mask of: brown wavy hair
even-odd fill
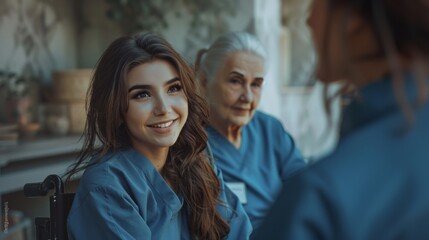
[[[173,189],[184,197],[190,232],[193,239],[222,239],[229,233],[229,226],[216,209],[221,188],[220,183],[204,151],[207,146],[208,137],[204,129],[208,121],[208,110],[207,103],[200,95],[193,71],[185,61],[172,47],[169,43],[160,37],[152,34],[140,34],[132,37],[121,37],[114,41],[105,51],[98,62],[87,96],[86,108],[87,116],[85,130],[83,135],[84,143],[78,159],[67,173],[67,180],[76,173],[87,168],[94,157],[99,160],[105,155],[126,147],[130,147],[130,137],[123,121],[124,115],[128,108],[128,100],[125,80],[130,70],[139,65],[156,59],[166,61],[172,65],[177,71],[188,101],[189,116],[175,144],[170,147],[168,158],[161,174],[171,182]]]
[[[371,56],[367,56],[366,59],[379,58],[385,59],[388,64],[389,72],[392,76],[394,89],[398,104],[404,114],[408,124],[410,125],[414,122],[413,109],[413,105],[421,106],[426,103],[429,98],[429,87],[427,81],[427,69],[426,67],[429,62],[429,20],[427,13],[429,10],[429,3],[425,0],[410,0],[406,1],[400,0],[328,0],[328,5],[326,11],[332,12],[339,8],[347,9],[342,17],[345,23],[352,12],[362,17],[371,27],[379,47],[380,51]],[[403,85],[404,80],[403,75],[403,71],[410,71],[414,73],[416,82],[418,87],[418,98],[416,103],[410,103],[405,93]],[[324,97],[325,95],[325,109],[330,117],[331,110],[330,106],[333,99],[346,93],[353,89],[357,81],[351,73],[352,77],[334,96],[328,96],[327,88],[325,85]],[[402,57],[412,61],[412,65],[407,66],[400,62]],[[326,48],[322,49],[327,52],[327,38],[329,38],[329,34],[325,34],[326,39],[324,39]],[[327,23],[332,23],[332,14],[327,19]],[[325,53],[325,62],[330,57]],[[343,54],[347,54],[347,49],[345,49]],[[323,30],[327,31],[330,26]]]

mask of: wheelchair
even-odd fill
[[[60,176],[56,175],[50,175],[45,178],[43,182],[25,184],[24,189],[24,195],[27,197],[43,197],[49,194],[54,190],[53,194],[50,197],[50,217],[35,217],[36,240],[68,240],[67,231],[67,219],[74,197],[75,193],[64,193],[64,185]]]

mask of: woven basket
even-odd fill
[[[72,102],[79,101],[77,102],[85,101],[87,91],[90,84],[91,79],[93,71],[92,69],[74,69],[76,70],[71,70],[55,72],[53,74],[53,88],[56,100],[63,102]]]
[[[68,111],[70,124],[70,133],[75,134],[79,134],[83,132],[84,130],[86,119],[85,107],[85,103],[83,102],[75,102],[71,103],[67,103],[68,107]]]
[[[73,134],[78,134],[83,132],[86,120],[85,105],[85,101],[87,92],[92,78],[93,70],[91,69],[78,69],[74,70],[70,70],[57,72],[53,73],[53,88],[56,102],[66,104],[68,111],[68,118],[70,123],[70,127],[69,132]]]

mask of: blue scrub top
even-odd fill
[[[296,147],[292,138],[284,129],[280,121],[271,116],[261,112],[257,111],[248,125],[242,127],[242,140],[241,145],[238,149],[223,136],[210,126],[206,129],[209,135],[209,143],[212,149],[216,165],[222,170],[225,182],[244,183],[246,188],[245,195],[247,199],[247,203],[242,203],[250,219],[255,230],[258,227],[278,195],[285,180],[306,165],[300,152]]]
[[[68,218],[68,231],[69,239],[162,239],[170,240],[179,239],[183,240],[191,239],[185,212],[183,197],[176,194],[171,188],[149,160],[131,148],[119,151],[103,158],[101,162],[87,168],[83,175],[70,212]],[[223,204],[219,204],[218,209],[223,217],[230,225],[230,232],[227,239],[248,239],[252,231],[251,224],[236,196],[229,191],[221,181],[222,188],[220,200]],[[221,172],[215,169],[220,180],[222,180]]]
[[[329,156],[319,161],[292,178],[285,184],[284,188],[267,219],[256,234],[256,239],[285,239],[304,240],[329,239],[333,240],[388,239],[429,239],[429,182],[428,178],[429,168],[429,102],[413,110],[414,121],[412,125],[407,127],[403,113],[398,106],[391,79],[388,77],[382,80],[375,82],[360,90],[359,97],[345,109],[341,137],[337,149]],[[412,104],[416,102],[418,87],[412,75],[405,75],[405,94]]]

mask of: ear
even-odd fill
[[[361,32],[368,30],[369,23],[363,18],[355,13],[351,13],[353,14],[349,14],[349,16],[347,20],[346,30],[348,35],[351,36],[355,36],[361,34],[363,33]]]
[[[208,81],[208,80],[205,74],[204,73],[200,73],[198,76],[198,79],[203,90],[206,90],[207,89]]]

